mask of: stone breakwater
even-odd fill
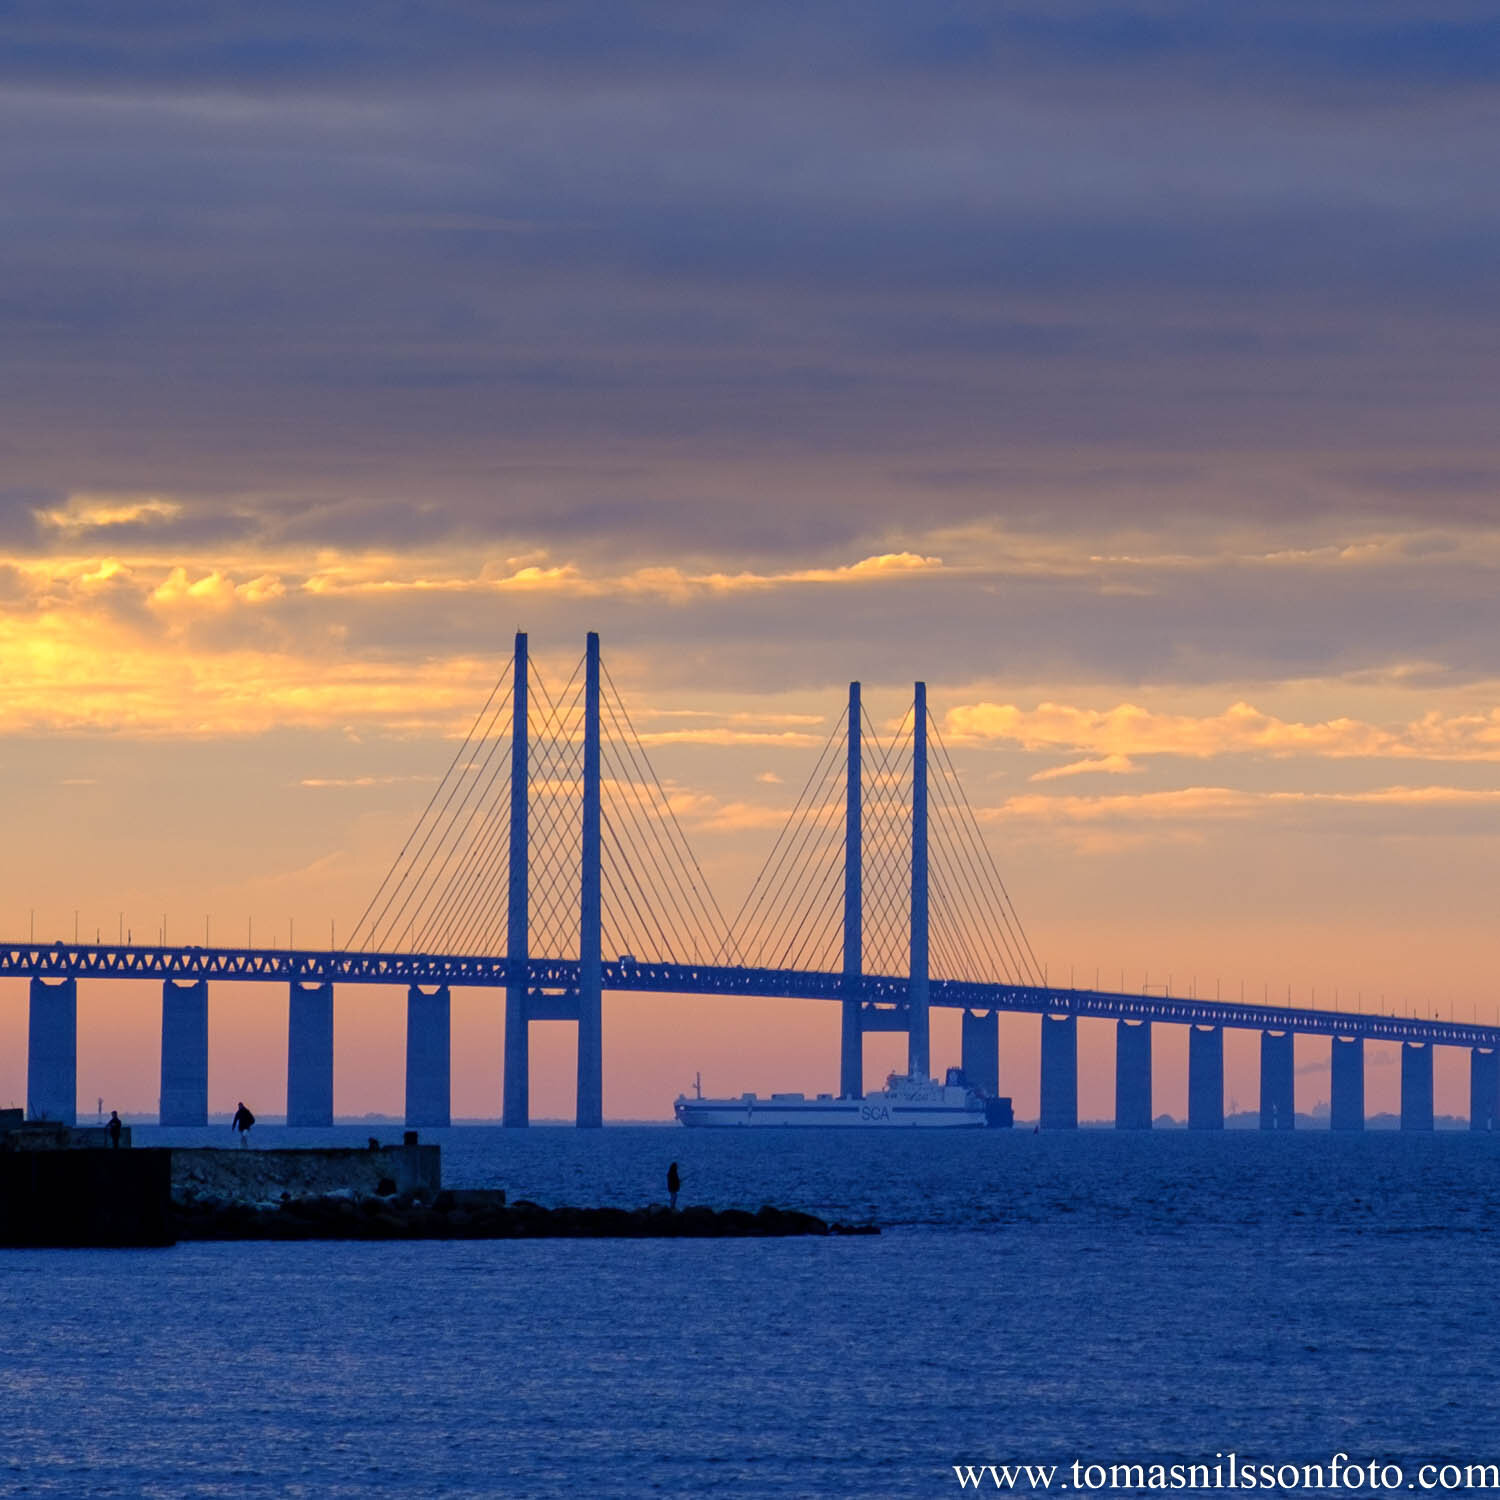
[[[291,1148],[285,1149],[171,1148],[171,1189],[174,1200],[198,1199],[275,1204],[285,1197],[310,1198],[349,1191],[361,1197],[419,1192],[430,1198],[441,1188],[440,1148],[413,1143],[398,1145],[375,1145],[365,1148]]]
[[[560,1206],[550,1209],[525,1200],[507,1205],[503,1192],[445,1190],[426,1202],[421,1195],[405,1194],[395,1198],[358,1196],[348,1190],[325,1195],[285,1198],[277,1204],[226,1201],[195,1197],[173,1201],[173,1229],[178,1240],[465,1239],[592,1238],[700,1238],[822,1236],[878,1233],[876,1226],[830,1224],[814,1216],[768,1205],[755,1212],[694,1206],[675,1211],[659,1204],[635,1209]]]

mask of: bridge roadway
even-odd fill
[[[504,988],[510,980],[510,963],[505,956],[466,956],[222,947],[58,943],[0,944],[0,977],[44,979],[132,979],[361,984]],[[1178,997],[931,979],[930,1004],[953,1008],[1331,1036],[1424,1045],[1467,1046],[1500,1051],[1500,1027],[1436,1019]],[[843,975],[825,972],[622,960],[602,963],[602,987],[607,991],[840,1000],[847,995]],[[578,994],[578,960],[532,958],[526,965],[532,1019],[572,1019],[568,1002]],[[904,1031],[905,976],[862,975],[859,990],[867,1031]]]

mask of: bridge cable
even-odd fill
[[[609,721],[616,733],[607,743],[606,755],[616,775],[616,785],[623,786],[629,795],[611,799],[610,806],[634,835],[631,844],[644,867],[656,872],[662,901],[670,906],[677,922],[701,962],[705,951],[712,953],[711,927],[705,928],[706,911],[700,893],[694,889],[691,873],[683,867],[680,854],[662,832],[660,815],[646,803],[639,780],[639,767],[632,755],[613,701],[605,699]],[[670,914],[666,919],[669,926],[674,925]]]
[[[934,721],[933,732],[942,760],[946,764],[966,816],[961,822],[980,851],[998,889],[1002,914],[1007,915],[1007,925],[1013,920],[1015,933],[1027,956],[1033,983],[1040,983],[1042,979],[1041,966],[1029,941],[1004,881],[986,843],[979,834],[978,823],[940,732]]]
[[[461,765],[437,814],[403,877],[390,891],[380,912],[371,925],[366,945],[377,940],[397,951],[411,924],[402,925],[402,920],[413,900],[417,898],[416,916],[431,894],[424,884],[434,861],[444,850],[453,831],[479,784],[480,777],[502,741],[498,736],[491,740],[487,730],[474,752],[489,744],[483,760],[470,759]],[[497,717],[511,697],[508,691],[492,717]],[[430,844],[431,848],[419,871],[416,864]],[[393,914],[390,909],[399,896],[400,902]],[[454,807],[454,799],[461,790],[463,794]],[[479,775],[469,775],[477,768]]]
[[[830,968],[837,968],[834,941],[841,929],[843,920],[841,870],[834,864],[825,876],[821,906],[813,917],[813,906],[802,924],[807,927],[807,937],[793,948],[790,943],[786,951],[788,955],[779,967],[795,970],[811,968],[820,956],[827,960]]]
[[[480,818],[462,858],[435,899],[424,924],[415,937],[414,946],[421,951],[447,951],[450,934],[461,913],[466,912],[483,889],[493,861],[507,841],[504,837],[509,825],[508,791],[511,777],[508,753],[500,759],[484,791]],[[437,939],[437,947],[428,948],[429,939]]]
[[[1003,924],[996,921],[993,913],[985,910],[986,883],[982,873],[975,865],[971,853],[942,814],[948,810],[940,805],[940,815],[934,822],[936,837],[934,841],[939,857],[933,868],[952,866],[956,896],[955,918],[962,915],[963,920],[972,926],[978,939],[983,944],[994,978],[1007,980],[1024,967],[1018,954],[1014,952]],[[971,977],[985,977],[981,969]]]
[[[498,735],[492,738],[487,735],[471,757],[459,767],[459,775],[428,833],[431,849],[419,872],[414,862],[402,886],[393,890],[378,920],[377,927],[383,926],[384,934],[379,943],[393,951],[401,951],[414,922],[433,895],[432,885],[427,882],[433,864],[441,855],[444,860],[438,871],[439,877],[453,854],[451,839],[461,840],[460,819],[473,814],[470,803],[483,783],[484,774],[504,740]],[[405,893],[394,913],[389,908],[403,889]],[[496,714],[502,711],[511,696],[508,691]],[[488,745],[482,759],[476,759],[480,746]],[[461,789],[462,793],[455,806],[454,797]],[[411,916],[402,922],[410,908]]]
[[[874,750],[870,767],[864,888],[865,896],[866,971],[896,975],[909,970],[910,868],[911,837],[910,804],[907,795],[912,746],[905,727],[910,710],[884,743],[866,714],[865,723]]]
[[[555,700],[539,667],[533,667],[542,711],[537,734],[531,738],[536,748],[535,758],[528,756],[529,841],[528,852],[528,953],[547,958],[566,958],[577,914],[569,906],[570,887],[578,870],[572,826],[581,820],[581,801],[574,790],[579,788],[577,769],[581,750],[573,741],[581,708],[576,697],[570,698],[583,664],[582,656]]]
[[[628,803],[618,809],[620,816],[612,817],[616,799],[601,798],[603,816],[601,821],[615,858],[604,860],[606,873],[615,877],[603,882],[602,895],[611,895],[617,882],[640,927],[632,930],[624,920],[624,908],[616,901],[615,908],[619,913],[617,940],[625,945],[620,952],[648,951],[653,926],[660,946],[659,957],[676,963],[676,954],[668,934],[673,928],[672,918],[652,902],[648,885],[637,870],[655,868]],[[601,736],[601,782],[605,768],[612,772],[609,785],[619,786],[622,774],[618,752],[611,741]],[[681,925],[691,940],[689,925],[677,909]],[[630,857],[634,846],[635,858]]]
[[[735,916],[731,929],[732,937],[745,961],[755,967],[765,923],[780,901],[788,857],[795,865],[807,836],[805,811],[811,809],[814,799],[822,798],[830,773],[838,771],[840,749],[846,748],[841,736],[847,717],[846,712],[838,720],[825,743],[772,849]]]
[[[482,760],[469,759],[461,768],[459,782],[455,783],[454,793],[462,786],[463,794],[449,812],[453,797],[451,792],[439,817],[441,831],[420,871],[406,888],[406,894],[386,926],[384,944],[394,951],[402,951],[421,912],[433,897],[435,887],[464,836],[463,830],[473,819],[475,808],[470,805],[478,791],[481,804],[487,784],[483,782],[484,775],[504,740],[498,736],[486,740],[488,747]],[[441,854],[442,860],[430,884],[428,878],[434,863]],[[382,912],[382,922],[388,913]]]
[[[937,846],[944,864],[951,864],[960,908],[984,944],[996,979],[1010,981],[1015,974],[1024,972],[1024,960],[1014,947],[1001,914],[995,911],[990,883],[975,862],[972,850],[955,825],[958,815],[951,803],[951,791],[946,779],[939,779],[940,795],[937,800],[938,816],[934,821],[937,832]]]
[[[731,929],[733,943],[738,943],[741,955],[748,963],[754,959],[753,945],[747,932],[742,939],[742,923],[757,922],[767,898],[780,889],[781,873],[803,823],[802,812],[805,804],[810,808],[812,798],[820,795],[831,766],[836,767],[840,733],[846,714],[840,717],[822,748],[816,762],[778,834],[772,849],[735,916]],[[816,781],[818,792],[812,791]]]
[[[960,848],[966,851],[966,860],[988,872],[988,880],[982,873],[977,876],[978,888],[991,912],[994,931],[1013,958],[1017,982],[1041,983],[1040,969],[986,843],[980,834],[977,822],[963,795],[963,789],[949,758],[948,767],[952,785],[962,802],[962,812],[956,803],[953,810],[953,821],[960,838]]]
[[[664,808],[682,852],[691,867],[690,882],[696,892],[711,934],[727,934],[727,924],[709,883],[656,772],[643,742],[631,719],[627,705],[615,684],[607,665],[600,661],[603,673],[627,731],[624,742],[633,762],[636,751],[644,765],[649,779],[643,779],[643,785],[654,790]],[[709,949],[705,956],[712,956]]]
[[[670,962],[677,961],[670,941],[637,878],[628,855],[620,848],[620,839],[612,820],[601,819],[603,837],[614,850],[622,870],[619,882],[610,882],[607,891],[601,888],[601,903],[608,897],[613,901],[618,899],[614,890],[616,883],[640,926],[639,935],[649,938],[653,926],[660,944],[660,957]],[[643,916],[636,900],[637,893],[645,904],[648,916]],[[632,951],[639,945],[627,941],[627,948],[615,950],[619,953]],[[618,925],[623,929],[626,925],[622,920]]]
[[[405,842],[356,923],[351,933],[350,944],[355,944],[370,915],[407,853],[412,840],[421,829],[436,802],[473,739],[475,733],[488,716],[493,718],[504,708],[504,702],[497,708],[493,717],[489,714],[496,695],[511,673],[508,665],[497,678],[483,706],[457,750],[447,769]],[[480,743],[488,736],[490,730],[486,729]],[[412,861],[420,855],[420,847]],[[365,941],[367,946],[370,939],[368,935]],[[510,698],[508,691],[505,702]],[[376,918],[377,925],[381,918]]]
[[[895,975],[909,970],[910,876],[911,830],[907,787],[911,763],[910,737],[905,730],[909,710],[887,742],[882,742],[872,722],[867,724],[875,750],[871,780],[869,853],[866,879],[869,970]]]
[[[824,786],[828,787],[815,811],[803,817],[800,834],[789,850],[792,862],[787,876],[775,891],[758,924],[750,945],[751,951],[760,952],[765,941],[774,943],[773,953],[781,948],[778,935],[800,914],[805,914],[804,901],[816,900],[811,872],[839,842],[836,809],[841,793],[842,773],[838,771],[839,753],[845,746],[838,745],[834,752],[831,775],[825,775]]]
[[[571,747],[565,736],[565,706],[577,667],[554,703],[539,664],[528,664],[535,688],[535,710],[528,727],[527,782],[528,823],[527,868],[527,952],[548,958],[565,956],[552,950],[553,943],[555,890],[558,879],[558,822],[567,814],[554,788],[568,776]],[[474,923],[470,922],[463,935],[464,942],[474,941]],[[492,898],[491,909],[498,913],[500,894],[497,889]]]

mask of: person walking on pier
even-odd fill
[[[112,1110],[110,1118],[106,1126],[112,1148],[118,1149],[122,1132],[122,1122],[117,1111]]]
[[[676,1211],[678,1194],[681,1186],[681,1179],[677,1163],[673,1161],[669,1166],[667,1174],[667,1185],[670,1201],[669,1207]]]
[[[248,1145],[248,1132],[255,1122],[255,1118],[250,1110],[240,1100],[231,1124],[233,1129],[239,1132],[239,1140],[242,1148]]]

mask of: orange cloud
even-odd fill
[[[1243,752],[1282,756],[1306,755],[1336,758],[1379,757],[1474,761],[1500,760],[1500,708],[1484,714],[1446,715],[1434,711],[1395,730],[1345,717],[1312,724],[1285,721],[1240,701],[1216,716],[1160,714],[1127,702],[1102,712],[1045,701],[1029,711],[1012,704],[979,703],[949,710],[943,728],[955,741],[1010,741],[1028,750],[1087,752],[1118,761],[1134,756],[1163,755],[1198,758]]]
[[[1500,809],[1500,789],[1475,789],[1441,786],[1413,787],[1397,786],[1357,792],[1252,791],[1204,786],[1136,794],[1089,796],[1028,795],[1012,798],[995,807],[978,810],[977,816],[983,821],[1057,823],[1200,821],[1249,818],[1271,810],[1326,807],[1413,809],[1455,808]]]
[[[1117,753],[1103,757],[1083,760],[1053,767],[1037,772],[1028,778],[1033,783],[1042,782],[1085,774],[1135,774],[1142,769],[1126,756]]]

